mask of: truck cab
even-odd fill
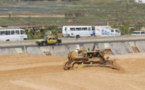
[[[44,39],[37,40],[36,43],[39,47],[40,46],[53,45],[60,44],[61,43],[61,39],[59,39],[53,36],[45,36]]]

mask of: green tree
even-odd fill
[[[124,35],[131,33],[130,32],[129,25],[131,24],[128,22],[123,22],[119,24],[119,28],[123,36]]]
[[[58,31],[56,30],[52,30],[52,35],[54,35],[57,39],[58,37]]]

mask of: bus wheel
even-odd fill
[[[76,35],[76,38],[80,38],[80,35]]]
[[[10,41],[8,38],[6,41]]]
[[[27,40],[27,38],[24,38],[24,40]]]

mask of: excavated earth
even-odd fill
[[[145,90],[145,53],[138,53],[136,54],[118,55],[112,56],[114,55],[110,55],[111,59],[116,59],[117,64],[120,68],[120,70],[114,70],[109,68],[99,67],[95,67],[81,68],[73,70],[68,71],[64,71],[63,68],[65,61],[67,61],[67,57],[63,57],[43,56],[38,56],[20,55],[16,55],[0,56],[0,90]]]

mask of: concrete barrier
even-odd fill
[[[130,46],[129,42],[125,42],[124,44],[125,50],[126,48],[127,53],[134,53],[134,51],[132,47]]]
[[[110,46],[111,44],[111,49],[114,55],[119,54],[125,54],[133,52],[130,47],[129,44],[121,43],[111,43]]]
[[[99,50],[104,51],[105,49],[104,43],[98,43],[97,46]]]
[[[136,41],[136,45],[140,52],[145,52],[145,41]]]
[[[85,44],[82,46],[86,49],[84,50],[92,50],[94,46],[94,44],[92,43],[90,44]]]
[[[113,41],[121,41],[134,40],[134,41],[141,40],[145,40],[145,36],[141,35],[143,36],[128,36],[124,35],[126,36],[122,36],[114,37],[115,36],[109,37],[111,36],[107,37],[89,37],[76,39],[74,38],[61,38],[64,44],[65,43],[75,43],[86,42],[84,43],[89,42],[98,42]],[[4,47],[11,46],[9,47],[13,46],[17,46],[30,45],[36,45],[36,43],[34,43],[38,40],[26,40],[24,41],[14,41],[10,42],[12,41],[8,42],[0,42],[0,47]]]
[[[27,50],[27,54],[32,55],[45,55],[40,49],[39,47],[28,47]]]
[[[17,54],[26,53],[30,55],[47,55],[49,54],[53,56],[67,56],[69,52],[73,51],[77,48],[80,47],[78,48],[84,47],[87,51],[88,49],[88,47],[91,51],[94,46],[94,44],[92,43],[88,44],[83,44],[67,45],[52,46],[38,47],[30,47],[14,48],[1,48],[0,51],[0,55],[6,55]],[[130,42],[122,42],[106,43],[96,43],[95,46],[95,50],[97,49],[105,52],[105,54],[123,54],[130,53],[145,52],[145,41],[138,41],[134,42],[132,41]]]
[[[82,47],[78,44],[74,45],[67,45],[66,47],[68,48],[69,52],[76,50],[77,47],[81,48]]]
[[[16,48],[3,48],[5,49],[0,49],[0,55],[8,55],[17,54],[17,53],[15,49]]]
[[[67,56],[69,52],[69,48],[65,46],[52,46],[50,50],[51,55],[54,56]]]
[[[134,53],[136,53],[140,52],[138,48],[137,47],[135,42],[129,42],[129,44],[131,47]]]
[[[15,48],[16,53],[19,54],[23,54],[24,52],[25,51],[21,49],[23,48]]]
[[[50,50],[51,52],[51,47],[49,46],[45,47],[40,47],[41,52],[45,55],[48,56],[50,56],[51,55]]]

